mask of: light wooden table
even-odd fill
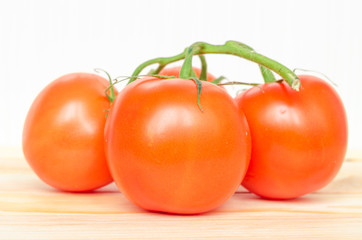
[[[222,206],[214,211],[203,215],[183,216],[146,212],[132,205],[117,189],[113,183],[93,193],[77,194],[66,193],[55,190],[41,182],[31,170],[24,159],[20,149],[14,148],[0,148],[0,239],[100,239],[183,239],[187,238],[198,239],[304,239],[308,238],[327,239],[362,239],[362,158],[352,156],[347,158],[340,172],[334,181],[325,188],[318,192],[310,194],[299,199],[288,201],[270,201],[261,199],[240,188],[236,194]]]

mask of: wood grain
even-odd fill
[[[333,182],[321,190],[298,199],[286,201],[270,201],[259,198],[247,192],[241,187],[224,205],[212,212],[200,215],[184,216],[147,212],[133,205],[119,192],[113,183],[94,192],[78,194],[61,192],[54,189],[41,182],[31,170],[24,159],[19,148],[0,148],[0,239],[180,239],[188,238],[195,239],[299,239],[311,238],[316,239],[362,239],[362,159],[358,156],[349,156],[344,163],[340,172]]]

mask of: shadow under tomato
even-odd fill
[[[268,202],[287,203],[291,203],[306,204],[315,203],[323,201],[322,199],[316,197],[317,193],[311,193],[304,195],[300,197],[289,199],[275,199],[265,198],[254,194],[249,192],[242,192],[238,193],[234,193],[234,197],[244,201],[246,199],[249,200],[258,201],[263,202],[261,201]]]
[[[67,191],[55,188],[45,184],[42,186],[40,187],[44,190],[48,192],[58,193],[67,194],[77,194],[81,195],[92,194],[96,194],[115,193],[119,193],[119,191],[117,187],[116,187],[114,183],[111,183],[103,187],[97,189],[86,191]]]

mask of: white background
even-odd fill
[[[93,68],[99,67],[105,69],[114,77],[120,75],[130,75],[136,66],[144,61],[154,57],[169,56],[179,53],[187,46],[196,41],[204,41],[216,44],[222,44],[227,40],[233,39],[249,44],[259,52],[280,62],[292,69],[299,68],[317,70],[327,75],[338,84],[337,90],[340,94],[346,107],[349,123],[349,149],[362,149],[362,95],[362,15],[359,1],[276,0],[242,1],[223,0],[219,1],[210,0],[206,1],[188,0],[166,1],[157,0],[147,1],[110,1],[106,0],[92,1],[22,1],[0,1],[0,77],[1,81],[0,108],[0,146],[21,146],[21,137],[23,124],[28,108],[39,91],[52,80],[64,74],[77,71],[93,72]],[[262,82],[256,65],[234,56],[207,56],[210,72],[217,76],[225,75],[232,80],[255,82]],[[236,92],[235,86],[231,91]]]

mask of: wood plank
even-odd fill
[[[223,205],[214,211],[200,215],[184,216],[156,213],[145,211],[133,205],[119,192],[113,183],[94,192],[78,194],[72,193],[65,193],[54,189],[41,182],[28,166],[19,149],[0,148],[0,239],[157,239],[183,239],[187,238],[200,239],[243,239],[248,238],[263,239],[267,238],[278,239],[304,239],[308,238],[323,239],[362,239],[362,162],[360,157],[347,158],[335,180],[322,190],[297,199],[285,201],[273,201],[265,200],[245,191],[242,187]]]
[[[0,226],[1,235],[0,239],[128,239],[183,239],[187,238],[200,239],[261,239],[271,238],[276,239],[304,239],[308,238],[319,239],[361,239],[361,226],[360,218],[344,214],[331,216],[317,213],[295,213],[265,212],[242,213],[214,212],[209,214],[197,216],[179,216],[149,213],[145,214],[136,214],[130,213],[105,215],[101,214],[37,214],[7,215],[1,218],[2,222]]]

